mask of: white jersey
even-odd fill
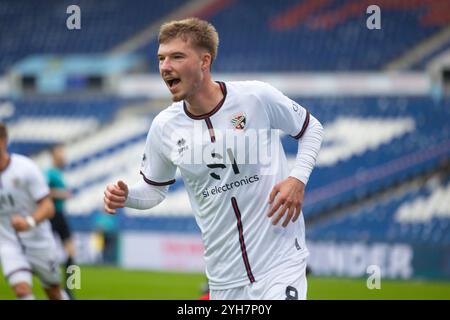
[[[265,277],[276,267],[299,265],[308,254],[305,244],[305,232],[303,215],[294,223],[290,222],[286,228],[281,227],[284,218],[275,227],[267,216],[269,195],[273,187],[289,175],[286,159],[277,129],[298,139],[308,127],[309,114],[305,109],[268,84],[256,81],[220,83],[224,96],[223,100],[208,114],[197,116],[190,114],[183,102],[176,102],[155,117],[147,138],[141,173],[148,184],[161,186],[173,184],[176,168],[180,169],[196,220],[200,228],[205,249],[206,272],[211,289],[219,290],[247,285]]]
[[[13,214],[19,214],[25,217],[31,215],[37,207],[36,202],[42,199],[49,194],[49,189],[42,173],[32,160],[24,156],[17,154],[11,154],[9,165],[0,173],[0,249],[4,246],[13,243],[19,243],[26,251],[26,248],[44,248],[53,243],[54,241],[49,221],[45,220],[40,223],[34,228],[30,230],[22,232],[16,232],[12,226],[10,219]]]

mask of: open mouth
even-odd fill
[[[176,78],[171,78],[173,79],[166,79],[166,83],[168,84],[169,89],[173,89],[179,82],[180,84],[180,79]]]

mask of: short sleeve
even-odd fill
[[[297,139],[301,138],[307,127],[308,127],[310,116],[309,112],[303,107],[289,98],[272,86],[268,84],[264,84],[264,88],[262,92],[263,100],[262,102],[269,118],[271,129],[279,129]]]
[[[50,191],[45,178],[43,174],[36,164],[29,160],[28,159],[26,175],[28,189],[32,197],[36,201],[38,201],[49,195]]]
[[[158,186],[164,186],[173,184],[175,181],[174,176],[175,178],[176,167],[164,151],[164,143],[162,131],[154,119],[148,134],[144,151],[141,167],[141,174],[143,177],[144,181],[151,185]]]

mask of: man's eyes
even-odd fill
[[[174,55],[169,57],[170,59],[179,60],[184,58],[186,56],[182,55]],[[159,57],[158,58],[159,62],[161,62],[165,60],[167,58],[162,56],[161,56]]]

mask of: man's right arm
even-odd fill
[[[144,151],[144,155],[141,166],[141,170],[142,180],[129,188],[123,181],[119,181],[115,184],[108,185],[105,191],[104,203],[106,212],[114,214],[116,209],[126,207],[144,210],[152,208],[163,201],[168,191],[169,185],[175,182],[174,176],[175,176],[176,167],[170,160],[164,147],[165,138],[160,127],[157,123],[156,117],[150,129],[147,139]]]
[[[144,181],[142,180],[129,188],[123,181],[118,181],[117,184],[112,184],[108,185],[105,191],[104,203],[106,212],[113,214],[115,213],[117,208],[121,208],[126,207],[143,210],[147,210],[153,208],[164,200],[168,191],[168,186],[161,186],[163,187],[149,185]]]

